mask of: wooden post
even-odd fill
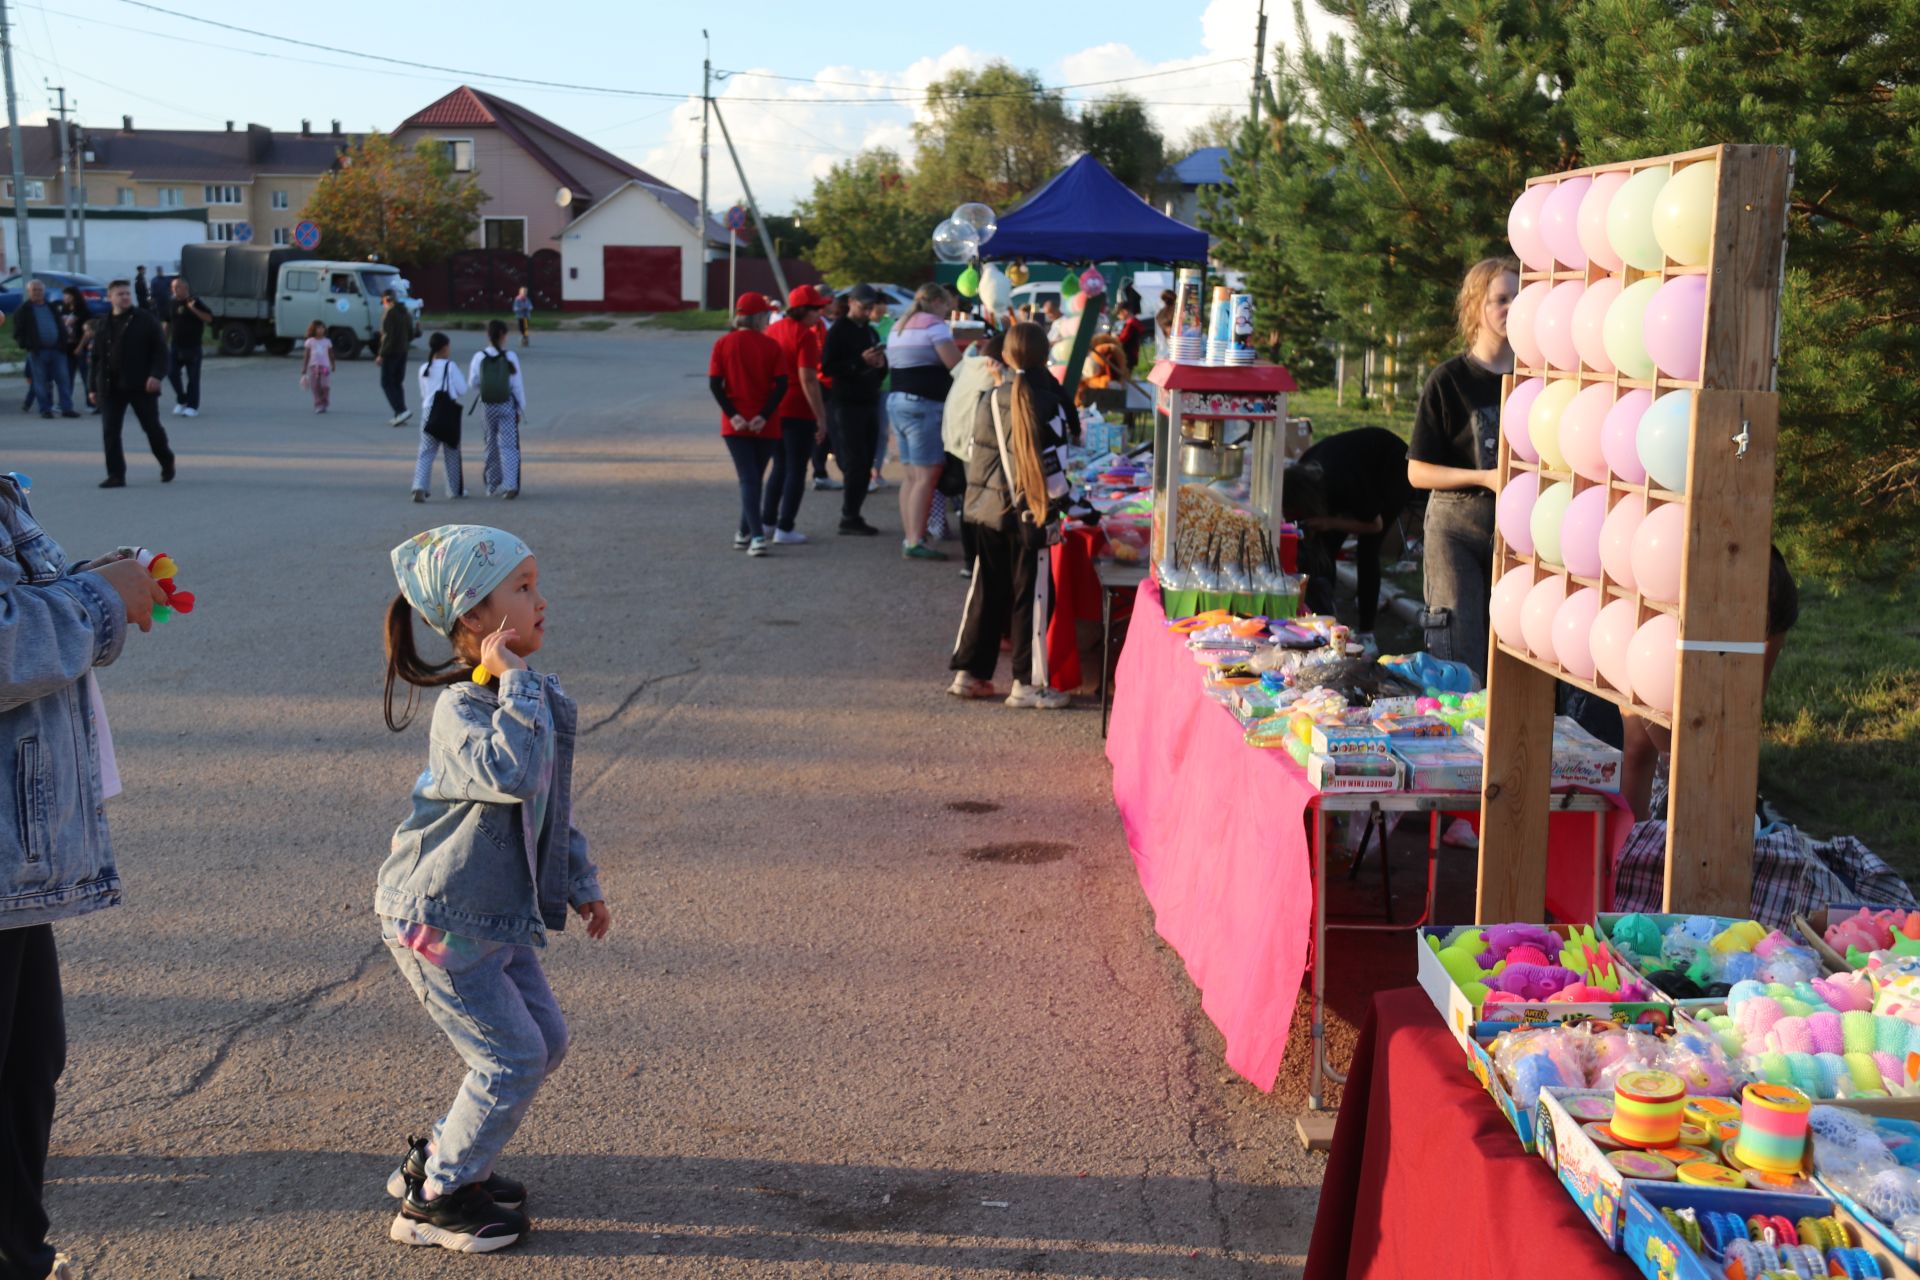
[[[1500,715],[1488,715],[1481,813],[1482,817],[1475,918],[1478,923],[1545,920],[1546,867],[1556,683],[1552,674],[1504,650],[1496,641],[1489,646],[1489,708],[1498,700]]]

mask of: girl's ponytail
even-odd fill
[[[384,629],[386,659],[383,704],[385,722],[390,730],[400,733],[411,721],[418,702],[417,688],[448,685],[466,677],[457,656],[439,664],[428,663],[418,652],[415,642],[412,608],[403,595],[397,593],[387,610]],[[408,685],[404,709],[397,720],[394,707],[396,679]]]

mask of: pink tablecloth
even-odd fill
[[[1113,768],[1114,795],[1157,930],[1182,958],[1202,997],[1202,1008],[1226,1039],[1226,1064],[1262,1090],[1272,1090],[1285,1052],[1294,1006],[1309,959],[1313,911],[1311,856],[1303,815],[1317,793],[1285,752],[1248,748],[1237,720],[1202,692],[1201,674],[1180,637],[1167,631],[1160,593],[1151,578],[1141,586],[1117,671],[1107,754]],[[1550,818],[1549,898],[1558,919],[1593,919],[1591,815],[1567,813]],[[1607,866],[1626,833],[1631,816],[1619,807],[1607,818]],[[1401,934],[1382,945],[1414,945]],[[1463,807],[1476,808],[1476,797],[1464,796]]]

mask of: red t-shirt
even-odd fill
[[[765,333],[748,329],[730,330],[713,345],[708,375],[722,377],[724,391],[740,415],[749,421],[763,409],[776,379],[782,372],[783,354],[779,344]],[[742,432],[734,430],[723,412],[721,418],[723,435],[754,435],[777,438],[780,433],[777,415],[769,419],[760,432]]]
[[[779,409],[779,416],[813,421],[815,415],[802,390],[799,369],[812,369],[817,376],[820,368],[822,340],[818,327],[810,322],[802,327],[789,317],[783,317],[769,326],[766,333],[779,344],[783,357],[781,371],[788,377],[788,386]]]

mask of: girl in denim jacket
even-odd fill
[[[444,688],[433,711],[428,766],[414,784],[411,813],[394,834],[391,854],[379,871],[376,906],[384,939],[408,983],[469,1068],[457,1096],[428,1139],[413,1139],[387,1190],[402,1201],[389,1236],[401,1243],[484,1253],[513,1245],[529,1228],[523,1186],[492,1171],[493,1161],[514,1134],[537,1090],[566,1054],[568,1028],[538,961],[549,930],[563,930],[569,905],[584,919],[589,938],[604,938],[611,921],[583,835],[571,820],[571,772],[578,713],[553,676],[531,672],[524,661],[543,646],[546,602],[539,592],[535,557],[518,537],[494,528],[449,524],[418,535],[393,550],[391,560],[400,589],[386,615],[386,721],[395,732],[406,727],[416,704],[412,688],[397,719],[394,684]],[[453,657],[436,665],[418,655],[412,625],[415,612],[452,644]]]
[[[0,475],[0,764],[7,766],[0,792],[0,862],[0,1275],[58,1279],[72,1274],[68,1259],[48,1246],[43,1184],[57,1080],[64,1067],[67,1041],[53,923],[120,903],[120,886],[106,824],[103,766],[112,756],[91,694],[91,671],[118,659],[131,624],[146,632],[163,593],[137,562],[117,557],[70,567],[61,548],[37,524],[27,508],[23,482]]]

